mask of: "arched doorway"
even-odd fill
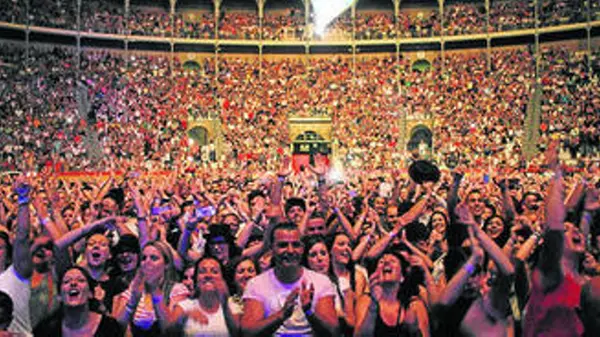
[[[431,69],[431,64],[428,60],[424,59],[419,59],[412,64],[412,69],[413,71],[424,72],[429,71],[430,67]]]
[[[200,70],[201,68],[199,64],[196,61],[192,60],[188,60],[183,64],[183,68],[186,70],[190,71],[191,70]]]
[[[422,158],[429,155],[432,148],[433,140],[432,136],[433,136],[431,129],[423,125],[415,126],[411,132],[410,140],[407,144],[407,150],[410,152],[417,150]]]
[[[331,142],[325,139],[320,135],[313,131],[305,131],[305,132],[297,136],[293,143],[293,168],[297,171],[309,165],[315,165],[315,157],[320,156],[328,166],[329,164],[329,157],[331,153]]]
[[[209,141],[208,133],[207,129],[201,126],[197,126],[188,130],[188,138],[192,140],[195,144],[199,146],[203,146],[208,145]]]

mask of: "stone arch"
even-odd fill
[[[430,70],[431,68],[431,64],[428,60],[424,59],[419,59],[412,63],[412,70],[414,71],[425,72]]]
[[[420,144],[425,144],[428,150],[432,148],[433,142],[433,132],[428,126],[421,124],[414,126],[411,131],[409,140],[407,144],[407,150],[412,151],[419,148],[419,146],[423,146]]]
[[[194,60],[188,60],[183,64],[183,68],[186,70],[200,70],[201,68],[198,62]]]
[[[201,146],[205,146],[209,144],[209,133],[207,129],[205,127],[201,126],[195,126],[188,130],[188,135],[189,139],[192,139],[197,145]]]

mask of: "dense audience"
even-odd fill
[[[562,46],[544,45],[536,78],[534,57],[528,47],[450,52],[430,60],[429,68],[419,69],[405,54],[313,57],[239,57],[194,55],[197,67],[184,66],[184,60],[169,54],[127,52],[47,46],[3,43],[0,49],[0,156],[0,256],[0,335],[67,336],[489,336],[595,336],[599,330],[600,252],[600,51],[589,54]],[[90,5],[86,10],[97,19],[81,22],[88,30],[108,33],[130,30],[132,34],[210,38],[215,24],[207,13],[197,25],[192,16],[176,16],[172,26],[166,13],[135,9],[128,21],[113,19],[122,15],[116,7]],[[293,166],[288,117],[330,116],[337,159],[314,153],[302,167]],[[447,11],[452,20],[444,28],[451,34],[481,33],[481,9],[470,4]],[[269,39],[304,38],[303,17],[296,11],[269,16]],[[400,149],[404,118],[434,118],[432,143],[411,143],[407,152]],[[227,13],[218,19],[222,38],[256,38],[256,17]],[[394,19],[381,13],[361,17],[356,38],[379,39],[394,35]],[[435,15],[404,16],[400,34],[424,38],[440,31]],[[65,2],[55,0],[46,12],[35,10],[31,21],[68,29],[72,22],[43,16],[71,11]],[[537,132],[526,118],[532,111],[539,114],[539,138],[536,156],[524,163],[525,134]],[[217,134],[201,145],[187,133],[191,121],[213,120]],[[492,21],[490,29],[526,28],[528,7],[515,6],[510,12],[523,18]],[[324,38],[345,38],[352,21],[344,14]],[[4,18],[17,23],[19,15]]]
[[[289,156],[282,156],[271,172],[253,166],[240,169],[196,167],[194,172],[174,171],[165,175],[142,175],[139,171],[96,177],[62,178],[49,171],[2,177],[0,211],[0,329],[9,333],[42,336],[70,335],[87,336],[161,336],[174,334],[188,336],[288,335],[351,336],[407,335],[412,336],[502,335],[535,336],[541,332],[566,336],[587,336],[596,334],[600,267],[598,260],[598,211],[600,207],[597,163],[586,163],[581,174],[568,173],[560,161],[557,140],[543,153],[545,174],[526,174],[513,167],[478,173],[472,165],[440,171],[425,161],[415,161],[408,172],[380,170],[348,170],[343,179],[329,179],[322,156],[302,171],[293,172]]]
[[[534,11],[535,11],[533,2],[525,0],[523,1],[492,1],[490,8],[490,31],[505,31],[519,29],[525,29],[534,28],[535,24]]]
[[[484,33],[486,29],[486,17],[485,8],[482,3],[475,4],[469,3],[459,3],[457,4],[451,5],[444,7],[444,29],[446,35],[464,35]]]
[[[80,76],[76,79],[76,57],[67,49],[31,48],[29,60],[24,60],[24,50],[10,44],[2,52],[2,95],[0,106],[4,119],[1,136],[3,164],[6,169],[38,168],[57,165],[59,170],[97,170],[107,165],[153,170],[174,168],[196,160],[203,162],[219,159],[233,166],[242,166],[249,162],[264,168],[272,167],[294,140],[287,135],[287,117],[315,114],[332,116],[336,149],[344,166],[358,168],[392,167],[399,164],[404,153],[399,147],[403,116],[435,117],[433,144],[420,144],[420,156],[432,151],[440,165],[473,164],[517,164],[522,156],[526,112],[534,94],[534,59],[527,49],[494,51],[489,59],[484,53],[447,53],[443,73],[439,58],[435,58],[430,71],[413,70],[411,60],[389,56],[357,58],[354,77],[350,58],[313,58],[307,64],[300,58],[264,60],[262,66],[255,57],[242,59],[220,57],[216,83],[214,57],[200,61],[199,69],[185,69],[177,58],[171,63],[170,57],[87,51],[83,53]],[[559,132],[563,135],[562,149],[570,159],[596,156],[598,152],[598,61],[596,56],[589,61],[594,64],[588,69],[582,54],[553,48],[547,51],[540,81],[544,95],[540,105],[540,150],[544,149],[554,133]],[[221,157],[214,158],[215,144],[193,144],[186,134],[189,119],[218,118],[223,139]],[[16,161],[21,156],[29,159],[24,162]]]
[[[82,2],[82,30],[102,33],[139,35],[146,36],[210,39],[215,37],[214,13],[209,11],[194,11],[187,9],[177,9],[172,22],[168,9],[155,7],[131,6],[129,17],[125,18],[124,7],[110,2],[94,0]],[[490,2],[489,26],[483,3],[452,3],[444,5],[444,29],[446,35],[462,35],[534,28],[534,3],[526,0],[510,1],[500,0]],[[359,40],[392,39],[397,37],[412,38],[439,36],[441,20],[437,8],[425,8],[419,12],[401,10],[396,20],[393,11],[357,11],[355,23],[355,38]],[[265,10],[262,34],[264,40],[306,40],[313,34],[312,38],[331,40],[348,40],[352,38],[353,24],[349,10],[329,24],[326,34],[315,36],[312,22],[305,28],[304,8]],[[33,25],[76,30],[76,1],[58,0],[32,0],[28,21]],[[246,39],[259,40],[261,35],[258,15],[255,7],[244,11],[225,9],[219,16],[219,39]],[[587,21],[586,4],[579,0],[560,1],[551,0],[539,2],[539,20],[542,27]],[[26,23],[26,14],[24,0],[1,0],[0,5],[0,20],[15,23]],[[594,1],[590,6],[591,20],[597,20],[600,6]]]

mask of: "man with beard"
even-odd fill
[[[335,290],[330,280],[324,275],[319,274],[301,266],[300,261],[304,249],[298,227],[292,223],[279,223],[273,229],[271,234],[274,268],[268,270],[249,281],[243,296],[244,304],[244,312],[241,324],[244,335],[255,336],[331,336],[335,335],[338,328],[338,321],[334,306]]]

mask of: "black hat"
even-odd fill
[[[120,237],[118,242],[114,249],[114,255],[124,252],[130,252],[135,253],[139,255],[141,251],[139,241],[137,237],[131,234],[125,234]]]
[[[409,175],[414,182],[418,184],[421,184],[425,182],[437,182],[440,178],[440,172],[437,166],[429,161],[425,160],[417,160],[411,164],[408,171]]]

